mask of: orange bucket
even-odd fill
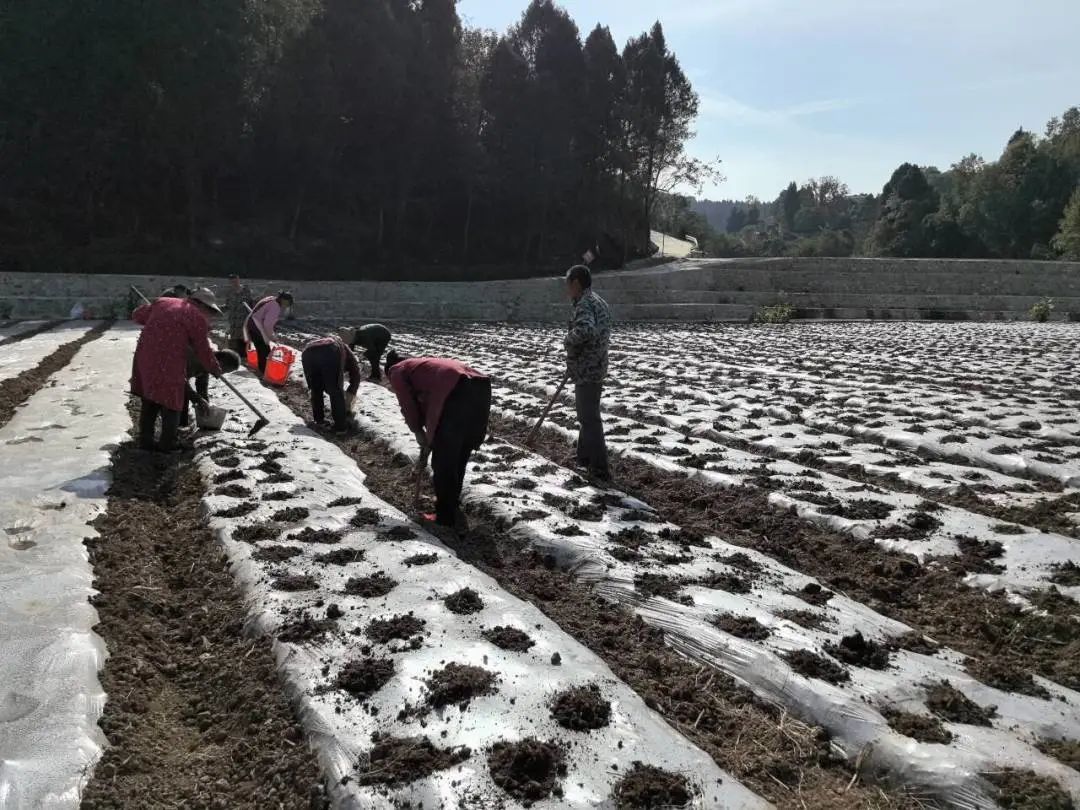
[[[272,349],[267,362],[264,377],[265,381],[275,385],[282,386],[287,382],[292,364],[295,360],[296,354],[291,348],[279,344]]]
[[[248,343],[246,349],[246,362],[249,367],[254,368],[258,368],[258,357],[257,352],[252,343]]]

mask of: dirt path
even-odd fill
[[[101,536],[89,546],[99,595],[93,600],[101,621],[96,628],[111,653],[100,678],[109,697],[100,724],[111,743],[84,793],[83,808],[195,807],[212,809],[321,808],[326,805],[320,771],[279,685],[268,642],[243,636],[245,605],[212,535],[203,525],[198,512],[204,484],[188,454],[169,457],[145,454],[125,443],[113,457],[113,481],[107,511],[96,523]]]
[[[929,808],[935,805],[855,780],[847,763],[831,749],[824,731],[804,724],[759,700],[727,676],[690,662],[665,645],[662,631],[649,627],[631,612],[595,596],[589,588],[509,536],[507,529],[482,516],[472,516],[473,530],[461,541],[449,534],[441,538],[464,559],[497,580],[499,585],[515,596],[532,602],[569,634],[587,646],[671,724],[745,784],[782,808],[828,807],[843,810],[874,808]],[[362,438],[327,436],[358,462],[373,493],[410,515],[414,512],[412,466],[379,443]],[[299,416],[310,418],[308,394],[298,384],[290,384],[280,395]]]
[[[0,426],[6,424],[12,417],[17,409],[44,385],[51,375],[68,365],[74,356],[82,346],[100,337],[111,324],[103,323],[90,330],[77,339],[62,345],[44,358],[37,366],[8,379],[0,381]],[[18,337],[21,339],[46,330],[42,329]]]

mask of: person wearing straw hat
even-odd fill
[[[133,311],[132,320],[144,327],[135,349],[130,391],[140,398],[139,445],[143,450],[175,451],[181,410],[185,407],[187,383],[187,358],[190,349],[207,373],[220,376],[223,372],[209,341],[209,318],[222,315],[212,291],[202,288],[192,292],[188,298],[159,298],[151,304],[145,304]],[[159,416],[161,423],[161,439],[155,445],[154,436]]]
[[[377,382],[381,380],[380,368],[382,355],[391,341],[391,331],[382,324],[372,323],[358,328],[350,327],[344,327],[338,330],[340,337],[350,348],[361,347],[370,366],[370,373],[369,380]]]
[[[199,360],[195,352],[189,348],[188,354],[186,375],[189,381],[186,385],[184,407],[180,415],[179,426],[183,428],[189,426],[191,405],[194,407],[197,416],[202,417],[209,407],[209,373]],[[240,358],[236,352],[229,350],[214,351],[223,374],[231,373],[240,367]]]

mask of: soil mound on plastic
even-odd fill
[[[635,589],[644,596],[649,597],[657,596],[674,600],[678,598],[682,587],[681,581],[667,576],[649,573],[644,573],[636,576],[634,581]]]
[[[936,715],[947,721],[985,726],[991,726],[991,720],[996,714],[996,707],[982,707],[972,701],[945,680],[936,684],[928,685],[926,703],[929,709]]]
[[[833,596],[832,592],[824,588],[818,583],[811,582],[806,584],[803,588],[798,591],[792,591],[788,593],[799,598],[808,603],[815,606],[824,606]]]
[[[379,539],[390,541],[395,541],[415,539],[417,536],[416,532],[404,526],[399,525],[390,528],[384,531],[379,532]]]
[[[338,544],[341,540],[341,533],[330,529],[323,528],[317,529],[309,527],[299,532],[289,535],[288,539],[293,541],[307,543],[329,545]]]
[[[1039,741],[1037,748],[1044,753],[1057,759],[1061,762],[1075,770],[1080,771],[1080,741],[1066,740],[1047,740]]]
[[[562,790],[558,782],[567,772],[564,753],[557,745],[532,738],[527,738],[515,743],[500,742],[492,746],[488,755],[488,767],[494,782],[510,795],[526,804],[546,798],[551,795],[562,796]]]
[[[279,630],[277,636],[278,640],[291,643],[298,643],[317,640],[322,638],[328,633],[336,629],[336,622],[328,619],[314,619],[305,613],[300,617],[285,623]]]
[[[467,587],[445,597],[444,602],[448,609],[455,614],[470,614],[478,612],[483,609],[484,603],[479,594],[471,588]]]
[[[602,696],[599,686],[591,684],[586,686],[575,687],[562,692],[555,697],[551,709],[552,716],[562,727],[576,731],[587,731],[608,726],[611,718],[611,704]]]
[[[496,674],[476,666],[452,663],[439,670],[435,671],[426,682],[429,692],[427,703],[430,707],[439,708],[454,704],[466,704],[474,697],[492,693],[495,689]]]
[[[303,550],[297,547],[281,545],[271,545],[260,548],[252,554],[252,559],[260,561],[276,563],[283,562],[303,554]]]
[[[268,502],[273,502],[290,500],[296,497],[296,493],[286,490],[270,491],[263,495],[261,499]]]
[[[364,551],[359,549],[336,549],[329,552],[314,556],[314,561],[327,565],[345,565],[364,560]]]
[[[294,481],[294,477],[289,474],[280,472],[270,474],[263,478],[261,483],[266,484],[272,484],[291,483]]]
[[[623,528],[617,532],[607,532],[609,538],[620,545],[633,550],[638,550],[658,540],[658,536],[649,532],[638,526]]]
[[[243,502],[234,506],[222,509],[214,513],[214,517],[229,518],[236,518],[245,516],[252,513],[258,509],[258,503],[247,501],[249,502]]]
[[[394,675],[394,663],[391,659],[373,658],[369,657],[348,662],[338,674],[334,681],[334,686],[359,699],[366,699],[383,687]]]
[[[272,586],[274,589],[288,592],[296,592],[314,590],[319,586],[314,577],[310,575],[288,574],[274,579]]]
[[[399,584],[381,571],[371,576],[349,578],[344,587],[343,592],[348,595],[366,598],[374,598],[384,596],[394,589]]]
[[[380,514],[377,510],[367,507],[358,509],[350,521],[351,525],[358,528],[364,528],[369,526],[376,525],[382,520]]]
[[[831,659],[808,650],[795,650],[783,656],[795,672],[810,678],[816,678],[834,684],[839,684],[850,680],[850,673],[841,665]]]
[[[364,632],[367,637],[379,643],[386,643],[395,639],[406,640],[422,632],[425,626],[425,621],[409,614],[396,616],[389,619],[383,619],[373,620],[366,628]]]
[[[807,629],[820,629],[831,622],[831,619],[825,614],[807,610],[786,609],[776,614],[781,618],[786,619]]]
[[[613,793],[618,810],[658,810],[665,808],[685,807],[690,803],[694,795],[686,776],[673,773],[639,762],[634,762],[633,769],[614,786]]]
[[[1051,578],[1051,582],[1066,587],[1073,587],[1080,586],[1080,565],[1070,560],[1053,566],[1054,572]]]
[[[1030,771],[1007,769],[1000,772],[985,774],[986,778],[998,788],[996,801],[1003,810],[1075,810],[1075,805],[1068,793],[1053,779],[1036,774]]]
[[[996,658],[984,658],[980,659],[972,659],[965,670],[974,677],[992,687],[1006,691],[1049,700],[1052,696],[1046,689],[1034,681],[1030,671],[1021,671]]]
[[[720,614],[710,619],[710,623],[723,631],[740,638],[756,641],[760,641],[769,637],[771,631],[756,619],[748,616],[739,616],[731,614]]]
[[[394,787],[403,786],[438,771],[446,770],[467,760],[471,755],[471,750],[465,746],[455,749],[439,748],[425,737],[393,738],[378,741],[369,753],[363,757],[358,765],[359,773],[356,781],[361,785],[384,785]]]
[[[886,709],[882,713],[891,728],[898,733],[907,736],[920,742],[947,744],[953,740],[953,735],[946,729],[938,718],[924,715]]]
[[[355,506],[359,505],[363,503],[363,499],[359,497],[341,497],[332,501],[327,504],[328,508]]]
[[[213,494],[219,496],[238,498],[246,498],[250,497],[252,493],[250,489],[242,485],[233,483],[234,484],[228,484],[218,487]]]
[[[271,519],[277,522],[292,523],[304,520],[309,516],[310,513],[307,507],[288,507],[274,513]]]
[[[233,530],[231,537],[235,541],[254,544],[255,543],[276,539],[279,535],[281,530],[277,527],[270,524],[253,524],[249,525],[241,526]]]
[[[410,567],[415,566],[419,566],[432,564],[438,560],[438,553],[430,553],[428,554],[418,554],[412,555],[402,560],[403,564]]]
[[[526,633],[516,628],[505,626],[498,626],[484,631],[482,636],[500,649],[516,652],[526,652],[536,643]]]
[[[247,477],[242,470],[234,469],[226,472],[220,473],[214,476],[212,480],[214,484],[224,484],[244,479]]]
[[[838,644],[826,645],[825,651],[845,664],[879,670],[887,668],[889,661],[889,651],[879,643],[867,639],[857,630],[853,635],[844,636]]]

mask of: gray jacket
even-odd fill
[[[603,381],[608,372],[608,352],[612,320],[609,305],[590,288],[575,303],[568,334],[564,342],[567,353],[567,369],[573,383],[598,383]]]

